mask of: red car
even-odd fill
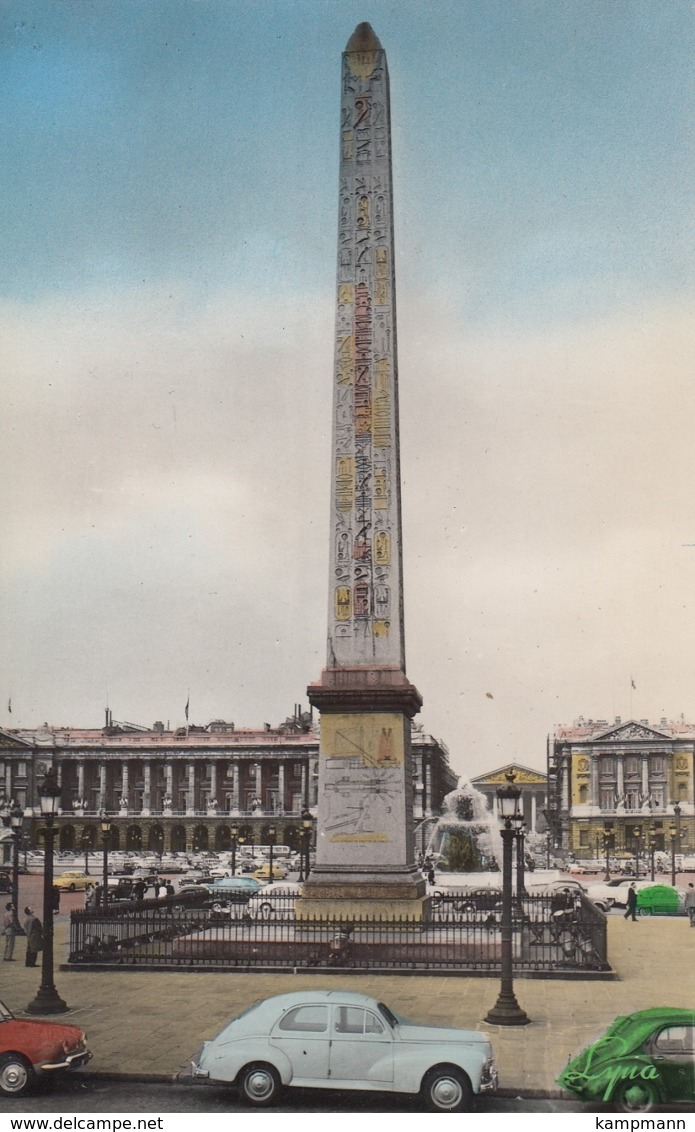
[[[39,1075],[83,1066],[90,1060],[91,1054],[87,1048],[85,1033],[79,1027],[34,1019],[18,1018],[0,1001],[0,1093],[9,1096],[21,1096],[31,1088]]]

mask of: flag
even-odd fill
[[[635,682],[633,678],[631,678],[631,687],[636,690],[636,686]]]
[[[189,716],[190,694],[189,692],[185,708],[185,718],[188,723]]]
[[[11,696],[8,700],[8,707],[7,709],[10,714],[12,713],[11,698]]]

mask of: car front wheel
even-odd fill
[[[0,1057],[0,1093],[9,1096],[21,1096],[31,1088],[34,1078],[34,1072],[29,1062],[19,1054],[11,1053]]]
[[[630,1113],[635,1112],[649,1112],[660,1100],[658,1092],[652,1081],[637,1078],[633,1080],[627,1079],[619,1083],[613,1094],[612,1101],[618,1111]]]
[[[255,1063],[243,1068],[239,1079],[241,1094],[246,1102],[257,1107],[265,1107],[277,1100],[282,1088],[280,1077],[274,1067],[266,1063]]]
[[[471,1085],[467,1075],[457,1067],[449,1065],[441,1065],[430,1070],[424,1078],[421,1090],[422,1099],[428,1111],[437,1112],[460,1112],[469,1110],[472,1106],[473,1096]]]

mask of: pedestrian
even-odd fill
[[[684,909],[689,918],[691,927],[695,927],[695,886],[691,881],[685,894]]]
[[[140,901],[144,900],[146,889],[146,884],[144,879],[140,878],[133,887],[133,896],[135,900]]]
[[[161,879],[158,879],[156,887],[156,894],[158,898],[164,898],[167,894],[167,887],[165,882]]]
[[[175,889],[173,884],[170,880],[166,884],[166,894],[169,896],[175,896]]]
[[[427,882],[431,885],[435,885],[435,872],[434,868],[431,864],[427,873]]]
[[[4,961],[14,961],[13,954],[17,932],[16,910],[13,903],[7,903],[5,913],[3,920],[3,934],[5,938],[5,944]]]
[[[25,962],[25,966],[30,967],[35,967],[38,953],[43,947],[43,931],[40,919],[36,916],[31,908],[27,906],[24,910],[25,918],[24,929],[27,940],[27,944]]]
[[[637,894],[634,881],[629,886],[627,893],[626,910],[624,917],[626,919],[631,918],[633,922],[636,922],[637,900]]]
[[[61,890],[57,885],[52,885],[52,902],[53,910],[54,914],[58,914],[60,910]]]

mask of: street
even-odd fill
[[[235,1090],[218,1086],[194,1085],[155,1082],[149,1083],[136,1083],[125,1080],[109,1080],[83,1073],[43,1087],[40,1092],[14,1101],[4,1100],[1,1104],[5,1111],[37,1113],[67,1112],[132,1113],[248,1113],[254,1111],[241,1102]],[[422,1108],[417,1097],[393,1096],[385,1094],[296,1089],[287,1091],[280,1105],[261,1111],[274,1113],[339,1112],[371,1112],[398,1113],[421,1112]],[[588,1112],[592,1109],[577,1103],[549,1100],[496,1097],[481,1100],[476,1111],[480,1113],[531,1112]]]

